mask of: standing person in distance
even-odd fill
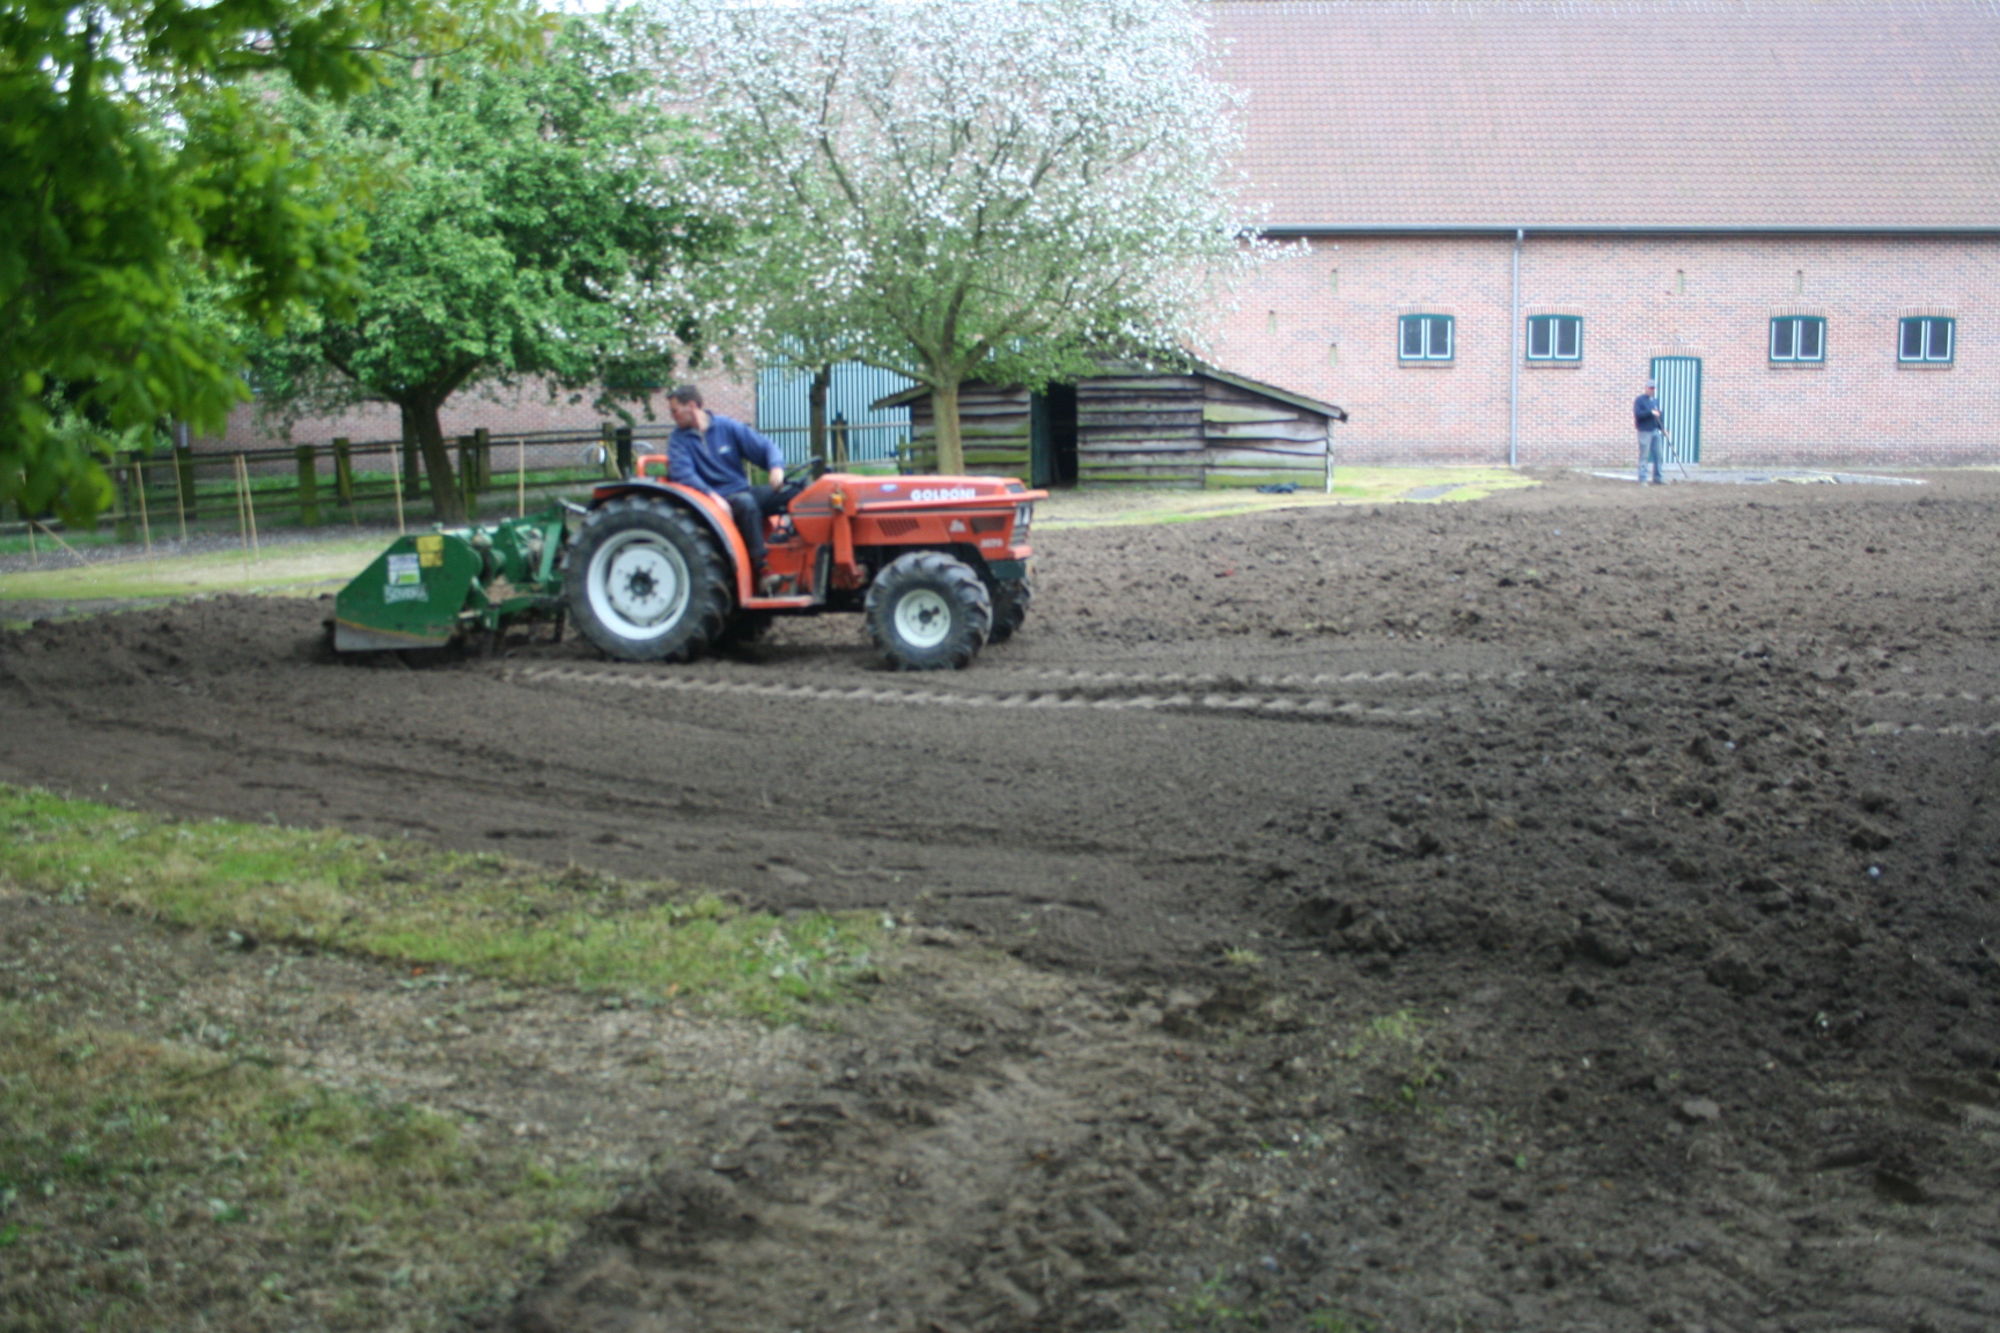
[[[1663,484],[1664,445],[1669,439],[1658,399],[1656,382],[1650,378],[1645,381],[1642,392],[1634,401],[1633,410],[1638,446],[1638,482],[1645,485],[1649,466],[1652,484]]]

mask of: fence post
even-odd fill
[[[119,542],[132,542],[137,536],[135,522],[133,498],[132,465],[133,453],[121,452],[118,456],[114,471],[118,508],[115,529]]]
[[[849,426],[843,413],[836,412],[830,427],[830,453],[829,466],[836,470],[845,469],[849,463]]]
[[[191,441],[184,437],[175,443],[174,456],[182,521],[197,518],[197,497],[193,451]]]
[[[608,423],[600,425],[601,445],[603,453],[602,468],[607,478],[616,479],[620,476],[617,468],[615,428]]]
[[[475,428],[473,437],[479,489],[484,491],[492,488],[491,438],[489,429],[485,427]]]
[[[352,513],[355,500],[355,488],[350,440],[346,437],[337,437],[331,442],[334,460],[336,494],[340,504]]]
[[[301,525],[309,527],[319,526],[321,520],[317,492],[316,447],[310,444],[299,444],[295,449],[297,468],[297,495]]]
[[[469,434],[458,438],[458,478],[468,521],[476,518],[479,481],[475,438]]]

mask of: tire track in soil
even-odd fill
[[[791,702],[1009,709],[1058,709],[1079,708],[1209,714],[1249,714],[1306,721],[1421,725],[1463,711],[1450,694],[1433,693],[1439,686],[1449,691],[1475,683],[1519,684],[1525,673],[1479,677],[1463,673],[1363,672],[1233,677],[1211,673],[1125,673],[1072,669],[1003,673],[1051,683],[1046,689],[993,689],[990,673],[983,673],[977,687],[904,684],[831,685],[810,680],[747,679],[616,666],[516,666],[501,671],[503,678],[535,684],[606,686],[697,695],[724,695]],[[1334,697],[1335,689],[1348,692],[1367,686],[1382,686],[1387,693],[1415,693],[1418,701],[1395,705]]]
[[[1930,735],[1984,739],[2000,736],[2000,695],[1966,691],[1929,690],[1880,688],[1853,692],[1843,698],[1854,717],[1854,731],[1857,736],[1917,736]]]
[[[666,1171],[620,1203],[542,1286],[522,1301],[501,1326],[518,1333],[629,1327],[703,1333],[745,1329],[1060,1330],[1124,1327],[1128,1303],[1166,1281],[1162,1254],[1144,1244],[1160,1210],[1191,1191],[1203,1171],[1202,1148],[1240,1138],[1241,1127],[1216,1123],[1214,1102],[1162,1120],[1148,1093],[1184,1080],[1191,1056],[1185,1046],[1090,990],[1025,973],[985,974],[976,966],[927,976],[923,1022],[887,1014],[862,1017],[858,1036],[834,1054],[825,1085],[761,1114],[706,1160]]]

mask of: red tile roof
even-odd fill
[[[1211,6],[1223,77],[1250,95],[1243,112],[1251,199],[1268,204],[1272,227],[1676,227],[2000,229],[2000,0],[1216,0]]]

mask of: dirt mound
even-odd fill
[[[2000,693],[1999,475],[1967,473],[1912,487],[1648,487],[1569,478],[1469,505],[1290,510],[1174,526],[1043,532],[1034,609],[1022,633],[962,674],[915,678],[883,672],[851,618],[785,624],[738,654],[677,669],[605,663],[575,642],[428,670],[326,661],[312,605],[221,599],[0,635],[0,775],[183,813],[329,824],[714,885],[759,907],[875,907],[921,932],[906,973],[833,1036],[798,1035],[738,1083],[647,1086],[643,1103],[674,1123],[622,1155],[654,1166],[505,1325],[526,1329],[1984,1329],[2000,1324],[2000,961]],[[504,1093],[504,1081],[463,1060],[432,1080],[444,1105]],[[574,1105],[619,1098],[614,1041]],[[556,1080],[559,1062],[522,1049],[506,1067]]]

